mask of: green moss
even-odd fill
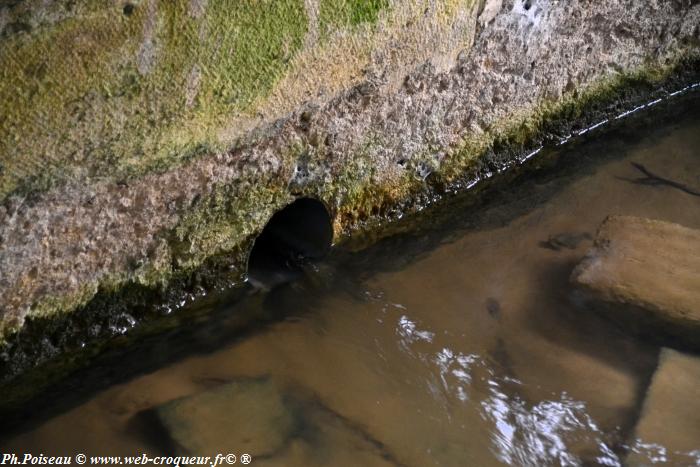
[[[321,0],[319,6],[319,24],[321,32],[325,34],[335,29],[358,26],[365,23],[372,24],[376,23],[379,17],[380,12],[388,7],[388,0]]]
[[[199,206],[188,211],[173,232],[172,244],[173,258],[179,271],[190,271],[202,265],[207,258],[235,250],[252,238],[259,232],[274,212],[292,200],[291,196],[281,187],[251,183],[244,189],[237,189],[229,185],[217,187],[214,193]]]
[[[250,111],[256,100],[268,93],[287,68],[290,61],[302,46],[307,27],[307,20],[302,0],[224,0],[210,3],[202,16],[190,14],[188,0],[142,1],[129,15],[112,2],[102,2],[90,10],[27,34],[15,34],[0,44],[0,199],[18,189],[27,192],[45,189],[57,181],[73,176],[78,169],[84,176],[128,177],[170,167],[205,148],[212,150],[221,149],[217,134],[223,122],[235,115]]]
[[[83,305],[93,298],[97,292],[98,288],[97,283],[85,284],[78,292],[70,295],[54,297],[48,297],[37,303],[32,306],[31,315],[32,318],[45,318],[54,316],[57,314],[64,313],[68,310],[73,310]]]
[[[422,184],[417,180],[406,173],[389,183],[380,180],[374,152],[382,147],[382,140],[377,136],[370,136],[359,149],[345,163],[336,165],[338,172],[333,174],[328,182],[306,188],[306,195],[316,197],[327,202],[333,209],[333,214],[336,219],[337,241],[360,228],[366,230],[376,223],[382,222],[386,217],[386,209],[396,206],[410,196]]]
[[[0,162],[5,167],[0,177],[0,196],[16,187],[20,179],[53,170],[68,162],[69,157],[81,158],[71,132],[79,131],[89,113],[89,105],[102,94],[122,56],[131,52],[136,45],[130,38],[138,36],[138,24],[127,21],[115,12],[106,9],[80,17],[64,21],[47,30],[33,35],[23,34],[4,40],[0,48],[0,115]],[[96,134],[102,136],[106,122],[90,122]],[[79,142],[89,146],[96,143],[89,138]]]
[[[161,239],[157,246],[153,249],[147,260],[140,264],[136,265],[133,277],[134,282],[143,286],[165,288],[174,271],[172,267],[172,256],[170,247],[165,239]]]
[[[255,98],[269,91],[295,53],[302,45],[307,28],[307,20],[303,2],[291,0],[276,0],[250,1],[231,0],[212,3],[207,12],[205,20],[210,26],[205,40],[199,43],[198,57],[205,56],[208,63],[200,63],[201,68],[217,70],[204,80],[202,100],[224,107],[228,111],[233,104],[238,108],[247,108]]]

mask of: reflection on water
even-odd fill
[[[628,214],[664,219],[700,229],[700,201],[687,193],[667,186],[647,186],[624,181],[637,175],[630,160],[687,186],[700,187],[700,130],[695,106],[657,128],[623,128],[570,149],[559,163],[543,161],[537,176],[491,194],[483,205],[457,197],[425,211],[414,223],[361,252],[340,247],[328,260],[309,269],[301,280],[240,300],[214,304],[218,311],[202,322],[200,317],[178,332],[152,339],[139,349],[108,361],[110,368],[92,368],[110,383],[71,400],[70,390],[46,396],[71,403],[7,432],[0,451],[114,455],[172,454],[170,440],[149,414],[163,404],[239,381],[268,381],[287,399],[299,400],[305,422],[280,438],[280,447],[257,461],[259,465],[397,465],[412,466],[517,465],[528,466],[623,465],[630,452],[638,453],[651,464],[700,465],[700,441],[696,451],[679,453],[633,435],[644,394],[657,363],[658,349],[577,304],[568,284],[568,274],[590,245],[596,228],[608,214]],[[269,319],[245,336],[230,336],[231,323],[244,314],[259,314]]]
[[[640,454],[642,459],[648,459],[650,464],[667,464],[687,466],[700,466],[700,449],[687,452],[670,451],[665,447],[659,444],[653,443],[645,443],[644,441],[637,439],[632,446],[628,447],[631,452]]]
[[[502,391],[497,381],[491,381],[492,395],[482,403],[483,409],[496,428],[493,438],[495,453],[500,460],[511,465],[556,465],[569,466],[580,465],[580,459],[572,453],[566,440],[575,439],[577,444],[585,444],[588,452],[599,464],[616,466],[621,465],[618,457],[603,439],[604,435],[587,413],[585,403],[571,399],[565,392],[559,399],[542,401],[531,407],[516,397],[510,397]]]

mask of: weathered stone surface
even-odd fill
[[[159,417],[177,447],[190,455],[210,455],[233,452],[238,454],[247,453],[252,455],[256,465],[268,466],[349,466],[364,465],[382,467],[397,466],[392,456],[380,442],[371,438],[359,427],[344,419],[315,400],[306,396],[286,392],[273,379],[245,379],[224,385],[206,392],[170,402],[157,409]]]
[[[89,302],[100,290],[113,291],[134,283],[159,290],[177,276],[192,274],[210,258],[235,251],[233,270],[245,268],[245,251],[274,211],[300,195],[318,198],[329,207],[339,236],[393,210],[420,192],[455,181],[498,141],[510,141],[517,151],[535,134],[565,137],[575,128],[544,125],[554,115],[573,122],[596,102],[607,103],[593,112],[598,122],[628,109],[618,103],[638,104],[643,95],[623,92],[633,86],[648,93],[673,70],[684,69],[686,83],[698,74],[700,6],[695,2],[509,0],[425,3],[421,0],[377,1],[358,9],[363,2],[279,0],[262,9],[238,1],[235,8],[223,2],[48,2],[29,0],[0,6],[0,201],[0,341],[22,329],[27,318],[56,316]],[[488,166],[498,169],[508,161],[491,159]]]
[[[604,221],[599,230],[593,247],[572,273],[571,280],[589,296],[611,305],[609,312],[613,314],[619,311],[623,318],[629,318],[635,327],[653,326],[646,333],[668,332],[694,347],[700,346],[700,231],[667,222],[626,216],[611,216]]]
[[[661,353],[659,364],[647,393],[632,443],[632,450],[627,460],[627,465],[652,465],[651,459],[663,460],[665,465],[695,465],[700,459],[700,357],[686,354],[664,348]]]

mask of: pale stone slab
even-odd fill
[[[637,326],[646,326],[645,331],[663,332],[683,340],[685,344],[695,347],[700,346],[700,231],[668,222],[625,216],[611,216],[604,221],[599,230],[593,247],[573,272],[571,278],[572,282],[594,299],[621,307],[611,307],[611,312],[619,312],[622,317],[627,313],[631,323]]]
[[[666,348],[661,351],[659,364],[647,393],[640,418],[635,430],[635,438],[632,452],[628,458],[628,465],[649,465],[652,457],[663,459],[671,465],[696,465],[692,460],[700,461],[700,357],[682,353]]]

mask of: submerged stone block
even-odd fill
[[[572,273],[571,280],[586,296],[603,304],[610,316],[643,333],[679,339],[681,345],[700,348],[700,231],[669,222],[624,216],[611,216],[606,219],[599,230],[593,247]]]
[[[650,465],[652,457],[669,465],[693,465],[700,460],[700,357],[686,354],[666,348],[661,351],[659,364],[646,395],[642,411],[635,430],[635,441],[628,459],[627,465]]]
[[[198,455],[211,455],[215,453],[244,452],[256,457],[269,454],[281,448],[290,436],[297,421],[294,414],[284,402],[282,395],[270,381],[262,379],[237,381],[196,395],[173,401],[162,406],[157,411],[159,418],[177,447],[188,453]]]
[[[400,464],[380,441],[373,438],[358,425],[333,411],[311,396],[288,390],[269,378],[241,379],[202,393],[172,401],[156,409],[157,415],[177,450],[184,454],[210,456],[220,453],[250,454],[258,466],[354,466],[358,465],[384,467]]]

